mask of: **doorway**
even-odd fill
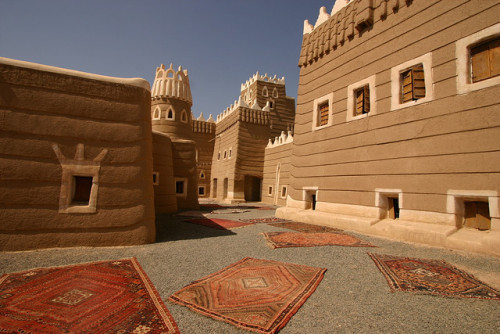
[[[244,191],[245,201],[250,202],[260,202],[261,200],[261,179],[257,177],[253,176],[246,175],[245,177],[244,186]]]

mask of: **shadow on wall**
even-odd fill
[[[210,238],[214,237],[235,235],[235,233],[229,230],[222,230],[189,223],[183,221],[189,218],[185,216],[178,216],[162,214],[156,216],[156,243],[169,241],[182,240],[197,239]]]

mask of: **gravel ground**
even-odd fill
[[[167,301],[169,296],[191,282],[214,272],[245,257],[268,259],[320,267],[328,269],[323,280],[315,292],[279,333],[424,333],[500,333],[500,301],[467,298],[450,298],[399,292],[391,293],[384,277],[367,254],[369,252],[430,259],[443,259],[475,276],[494,287],[500,290],[500,262],[499,258],[393,241],[359,234],[351,233],[379,247],[377,248],[343,247],[338,246],[270,249],[259,232],[282,231],[283,229],[265,224],[257,224],[230,230],[218,230],[183,222],[186,216],[158,216],[157,220],[158,230],[158,242],[150,245],[119,247],[51,249],[20,252],[0,252],[0,273],[6,273],[40,267],[59,266],[101,260],[136,257],[148,275],[175,319],[182,333],[247,333],[226,323],[209,318]],[[220,213],[207,216],[237,220],[243,218],[273,217],[274,210],[250,210],[238,213],[225,213],[219,209]]]

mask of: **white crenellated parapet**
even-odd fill
[[[208,120],[207,118],[207,122],[211,122],[211,123],[215,122],[212,116],[212,114],[210,114]]]
[[[275,137],[274,141],[270,138],[267,147],[266,145],[266,149],[268,148],[272,148],[291,143],[293,142],[293,136],[291,131],[288,131],[287,135],[286,133],[285,135],[285,131],[282,131],[280,136],[276,137]]]
[[[206,121],[204,117],[203,112],[201,112],[199,117],[196,119],[199,121]]]
[[[236,101],[235,99],[234,103],[227,108],[220,114],[217,117],[216,123],[217,123],[228,116],[240,107],[245,108],[260,110],[262,110],[261,109],[257,103],[256,99],[254,103],[251,107],[244,101],[244,99],[240,96],[238,100]]]
[[[174,71],[172,63],[167,70],[162,63],[161,66],[156,68],[156,74],[151,91],[151,95],[152,99],[157,99],[169,97],[176,98],[187,102],[192,106],[192,98],[190,88],[189,78],[187,70],[183,70],[180,65],[177,71]]]
[[[318,17],[315,24],[313,25],[307,20],[304,21],[304,25],[303,34],[308,34],[313,32],[315,28],[316,28],[326,21],[332,16],[348,5],[353,0],[336,0],[330,14],[329,15],[327,11],[325,6],[320,8]]]
[[[241,84],[241,91],[243,91],[248,88],[249,88],[251,84],[258,80],[277,84],[284,85],[285,85],[285,77],[279,78],[275,75],[272,77],[268,76],[268,74],[260,75],[257,71],[252,77],[248,79],[245,83]]]

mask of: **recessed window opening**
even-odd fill
[[[198,186],[198,195],[203,196],[205,195],[205,188],[204,186],[200,186],[199,188]]]
[[[187,113],[185,110],[182,110],[181,115],[181,122],[187,123],[188,122],[188,118]]]
[[[324,102],[318,105],[318,115],[317,126],[321,126],[326,125],[328,124],[329,110],[329,102],[327,101]]]
[[[217,156],[217,160],[220,160],[221,154],[221,152],[219,151]]]
[[[174,118],[174,113],[172,109],[170,109],[167,111],[167,115],[166,119],[171,120],[175,119]]]
[[[184,194],[184,181],[176,181],[176,194]]]
[[[306,190],[308,189],[304,190],[305,208],[306,209],[316,210],[317,198],[317,190],[315,189]]]
[[[157,172],[153,172],[153,185],[159,185],[159,173]]]
[[[231,158],[232,154],[232,149],[231,148],[229,149],[228,158]]]
[[[204,171],[201,171],[200,174],[200,179],[205,179],[205,175]]]
[[[409,68],[401,72],[401,103],[405,103],[411,101],[415,101],[422,98],[425,98],[426,94],[424,71],[423,65],[424,64],[420,63]]]
[[[269,102],[269,106],[272,110],[274,107],[274,103],[271,99]]]
[[[224,157],[222,158],[226,159],[227,157],[227,152],[225,149],[224,153]]]
[[[268,195],[272,195],[273,193],[273,188],[274,187],[270,186],[268,188]]]
[[[463,226],[469,228],[477,229],[482,231],[491,229],[491,218],[489,210],[489,203],[481,201],[464,201],[464,221]]]
[[[360,88],[355,91],[354,112],[354,116],[356,116],[369,113],[370,109],[370,94],[369,85]]]
[[[268,95],[268,90],[266,86],[264,86],[262,90],[262,94],[264,97],[268,97],[269,93]]]
[[[471,77],[473,83],[495,77],[500,75],[500,37],[498,37],[479,44],[470,48]]]
[[[73,176],[74,191],[72,199],[72,204],[85,205],[89,205],[90,196],[93,182],[93,177],[85,176]]]
[[[388,197],[387,199],[388,203],[387,214],[387,218],[395,220],[395,219],[399,219],[400,216],[400,212],[399,201],[398,197]]]
[[[283,186],[281,190],[281,197],[284,198],[286,197],[287,193],[287,187],[285,186]]]

